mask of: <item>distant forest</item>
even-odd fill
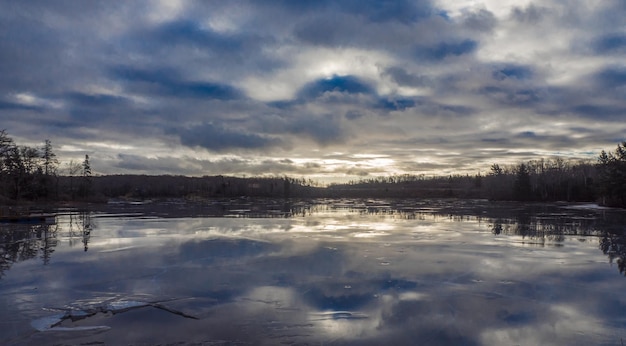
[[[7,205],[26,202],[56,202],[60,201],[103,202],[113,198],[136,199],[177,198],[201,199],[206,198],[242,197],[306,198],[310,197],[353,198],[482,198],[495,200],[595,202],[608,206],[626,207],[626,141],[618,144],[613,152],[602,151],[595,161],[572,161],[559,158],[533,160],[512,165],[493,164],[486,175],[457,175],[426,177],[422,175],[403,175],[371,178],[323,187],[311,180],[286,177],[260,177],[244,178],[221,176],[190,177],[184,176],[116,175],[96,176],[92,174],[90,158],[86,155],[82,162],[70,162],[61,170],[50,140],[44,140],[42,147],[38,148],[17,145],[4,129],[0,133],[0,204]]]

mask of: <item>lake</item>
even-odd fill
[[[589,205],[508,203],[477,200],[293,200],[235,199],[204,202],[175,200],[150,203],[115,202],[85,210],[64,209],[46,224],[0,224],[0,345],[415,345],[622,345],[626,337],[626,212]]]

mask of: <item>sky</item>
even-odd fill
[[[70,160],[80,161],[87,155],[96,174],[166,174],[181,175],[289,176],[327,182],[354,180],[398,174],[487,174],[492,163],[509,164],[532,159],[556,157],[594,160],[602,149],[611,150],[626,137],[626,2],[622,0],[430,0],[350,0],[114,1],[0,0],[0,125],[19,145],[40,146],[49,138],[64,170]]]

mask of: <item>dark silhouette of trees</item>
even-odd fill
[[[509,200],[513,199],[512,194],[513,175],[504,168],[499,165],[494,163],[490,168],[490,172],[486,178],[486,182],[485,183],[487,191],[486,192],[488,198],[496,200]]]
[[[80,186],[79,193],[82,198],[87,199],[90,195],[92,187],[92,175],[91,166],[88,155],[85,155],[85,158],[82,164],[82,174]]]
[[[42,149],[25,146],[18,146],[7,134],[5,130],[0,130],[0,196],[16,201],[23,200],[35,200],[51,197],[52,192],[56,192],[56,167],[58,163],[50,141],[46,140]]]
[[[64,184],[65,186],[65,191],[69,192],[69,196],[71,200],[75,200],[77,195],[77,185],[76,180],[82,169],[82,165],[72,160],[67,163],[66,171],[67,175],[67,179],[68,184]]]
[[[52,149],[52,142],[47,138],[44,142],[44,146],[42,150],[42,157],[44,161],[43,163],[44,169],[44,174],[47,176],[52,175],[56,173],[56,169],[58,165],[58,161],[55,154]]]
[[[598,180],[598,188],[603,204],[613,206],[626,207],[626,141],[618,144],[617,148],[612,152],[607,153],[603,150],[598,158],[598,169],[599,173]]]
[[[514,199],[522,201],[526,201],[530,200],[532,196],[530,176],[530,173],[526,164],[520,163],[516,169],[515,175],[514,190]]]
[[[585,161],[567,161],[561,158],[547,159],[541,159],[520,163],[514,166],[503,167],[497,164],[492,165],[491,172],[486,178],[487,194],[488,198],[495,200],[542,201],[594,201],[597,195],[596,188],[594,184],[597,172],[595,165]]]
[[[40,175],[41,194],[46,197],[58,198],[58,183],[57,168],[59,163],[56,155],[53,150],[51,141],[47,138],[41,151],[43,163],[43,174]]]

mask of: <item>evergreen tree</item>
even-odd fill
[[[44,167],[44,174],[47,176],[52,175],[56,172],[56,168],[58,164],[58,160],[56,159],[56,155],[53,151],[51,142],[49,139],[45,139],[44,146],[42,152],[42,157],[44,161],[43,163]]]
[[[526,164],[522,163],[517,167],[516,176],[514,184],[514,199],[522,201],[526,201],[531,199],[532,194],[531,190],[530,173]]]
[[[607,153],[603,150],[598,158],[599,182],[599,192],[602,198],[602,203],[608,205],[615,206],[626,207],[626,140],[618,145],[613,153]]]
[[[91,192],[92,174],[89,156],[85,154],[85,158],[82,164],[82,177],[80,189],[80,194],[82,198],[88,198]]]
[[[47,139],[44,142],[44,146],[41,151],[42,155],[43,165],[43,169],[41,179],[41,196],[48,197],[52,195],[58,198],[58,179],[57,172],[58,162],[56,155],[53,151],[51,140]]]
[[[83,177],[88,178],[90,178],[92,173],[88,155],[85,155],[85,158],[82,165],[83,171]]]

